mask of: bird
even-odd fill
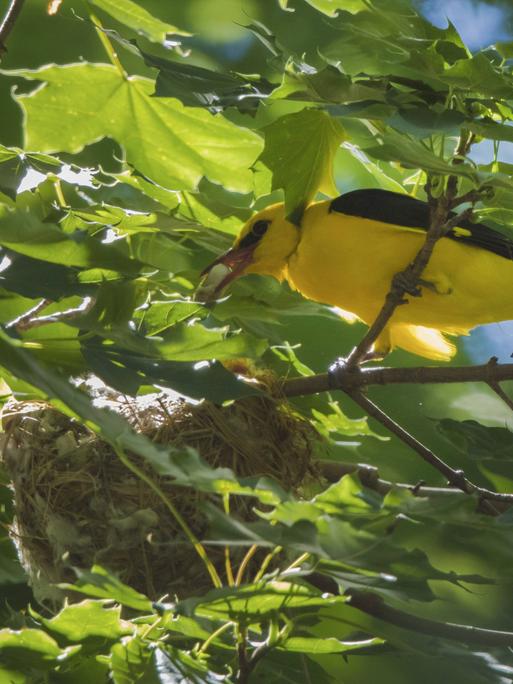
[[[198,294],[199,299],[214,301],[238,277],[252,273],[272,276],[279,281],[284,281],[308,299],[334,307],[347,319],[357,319],[370,326],[380,311],[395,275],[407,268],[423,245],[430,222],[430,205],[409,195],[381,189],[357,189],[332,199],[313,202],[306,207],[298,225],[289,220],[283,203],[273,204],[255,214],[243,227],[232,247],[205,268]],[[382,358],[396,347],[435,361],[449,361],[457,351],[451,336],[466,335],[477,325],[513,319],[513,240],[482,223],[462,218],[435,246],[416,293],[405,294],[405,303],[397,307],[375,343],[372,355]]]

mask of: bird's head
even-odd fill
[[[284,205],[281,203],[270,206],[254,215],[243,227],[233,246],[204,269],[202,273],[204,279],[197,292],[197,298],[204,301],[214,300],[236,278],[251,273],[270,275],[281,281],[285,278],[288,258],[296,248],[300,237],[298,227],[286,219]]]

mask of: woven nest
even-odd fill
[[[156,599],[166,594],[182,596],[203,591],[212,586],[204,566],[158,494],[126,468],[109,446],[86,427],[43,402],[10,402],[4,411],[3,423],[7,442],[4,451],[5,466],[12,481],[16,517],[11,531],[37,598],[59,600],[64,595],[54,584],[74,581],[73,567],[88,569],[96,562],[117,575],[122,581]],[[272,476],[287,490],[299,493],[305,482],[318,479],[313,457],[319,446],[319,436],[309,423],[294,413],[286,403],[265,397],[246,398],[227,407],[220,407],[207,402],[195,405],[171,399],[164,394],[134,399],[122,397],[107,402],[108,406],[123,414],[136,430],[159,444],[195,447],[210,465],[231,468],[239,476]],[[173,486],[168,479],[159,476],[137,456],[131,455],[131,460],[144,470],[164,491],[198,538],[205,538],[208,523],[197,504],[210,496],[188,488]],[[254,501],[246,497],[230,497],[231,514],[245,520],[254,519]],[[206,551],[221,576],[225,578],[224,548],[211,545]],[[235,570],[244,550],[232,549],[231,555]]]

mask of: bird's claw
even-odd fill
[[[403,272],[395,275],[393,279],[393,286],[401,291],[414,297],[420,297],[422,293],[421,288],[418,281],[417,283],[412,282],[412,277],[407,273]]]

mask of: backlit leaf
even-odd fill
[[[273,190],[283,188],[285,193],[285,204],[287,215],[295,221],[299,220],[304,209],[319,191],[332,196],[337,193],[333,178],[333,160],[337,149],[344,139],[345,135],[341,124],[321,110],[306,109],[300,112],[283,116],[265,128],[265,147],[260,158],[273,172],[272,186]]]
[[[51,65],[37,70],[20,70],[7,72],[12,76],[44,82],[44,86],[29,96],[19,95],[17,99],[26,117],[26,145],[46,152],[57,151],[75,153],[102,137],[111,137],[124,147],[128,161],[142,173],[168,189],[194,190],[203,175],[229,189],[243,192],[251,189],[251,173],[249,169],[261,150],[261,139],[254,133],[231,123],[220,115],[213,115],[205,111],[185,107],[176,100],[151,98],[152,82],[140,77],[123,78],[117,69],[111,65],[82,63],[64,66]]]

